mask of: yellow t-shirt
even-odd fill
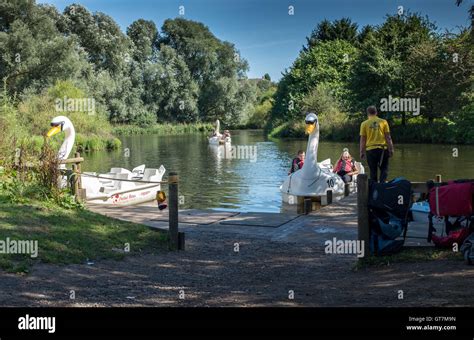
[[[366,150],[370,150],[378,148],[387,149],[387,144],[385,138],[385,134],[390,132],[388,123],[387,121],[376,116],[371,117],[362,123],[360,127],[360,136],[366,136]]]

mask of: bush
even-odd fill
[[[202,133],[211,133],[214,129],[214,125],[210,123],[175,124],[165,123],[163,124],[155,124],[151,126],[145,128],[135,125],[116,125],[113,129],[113,133],[117,135],[127,135],[146,134],[150,134],[165,135],[193,133],[197,132]]]

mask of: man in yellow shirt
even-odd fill
[[[392,157],[394,150],[393,143],[391,138],[389,126],[387,121],[376,116],[378,115],[377,110],[375,106],[368,106],[367,111],[368,119],[361,124],[360,129],[360,159],[366,159],[370,170],[370,178],[376,182],[378,178],[378,169],[380,169],[380,182],[383,183],[387,179],[388,173],[388,161],[389,157]]]

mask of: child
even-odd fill
[[[352,176],[358,174],[358,171],[355,165],[355,162],[350,154],[347,149],[344,149],[344,150],[334,169],[333,170],[334,173],[336,173],[342,178],[345,183],[351,182],[352,180]]]
[[[291,168],[288,174],[289,175],[294,172],[302,168],[304,164],[305,157],[305,153],[303,150],[299,150],[296,158],[293,159],[292,162]]]

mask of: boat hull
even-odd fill
[[[212,145],[219,145],[230,144],[231,142],[231,138],[229,137],[224,138],[226,139],[221,139],[221,137],[210,137],[209,140],[209,144]]]
[[[154,186],[121,192],[113,192],[107,195],[98,196],[94,197],[87,197],[87,203],[110,205],[115,206],[123,206],[134,205],[147,202],[152,201],[156,199],[156,193],[160,190],[161,185]]]

